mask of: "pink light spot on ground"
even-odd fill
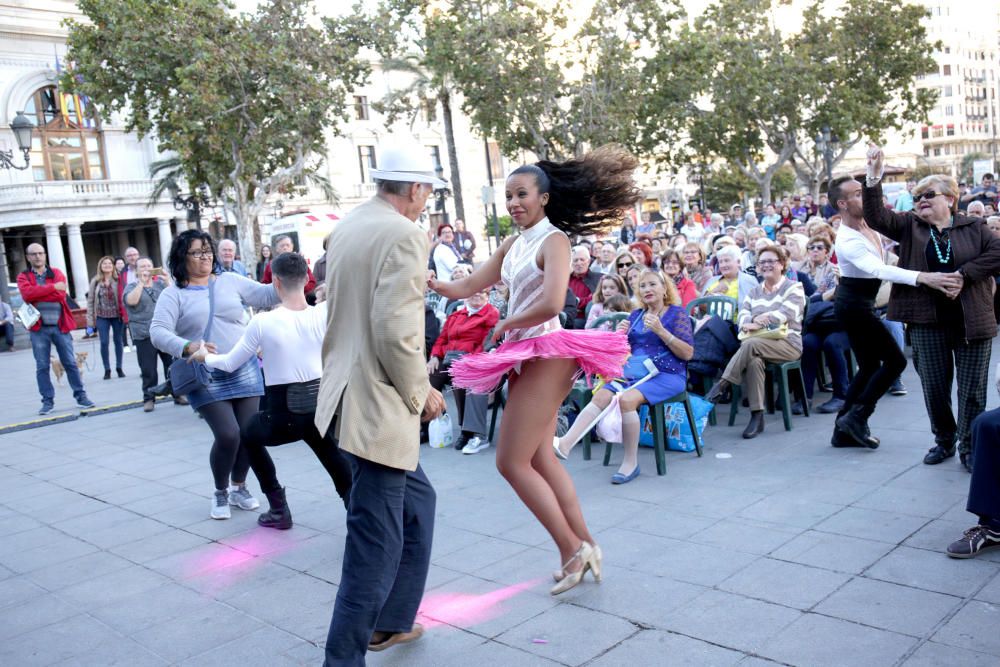
[[[425,596],[418,612],[425,629],[441,625],[452,625],[460,627],[469,627],[498,617],[503,611],[501,603],[541,583],[541,578],[501,588],[485,594],[469,594],[445,592],[435,592]]]

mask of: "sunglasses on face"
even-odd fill
[[[928,191],[914,196],[914,201],[917,202],[924,200],[930,201],[941,194],[934,191]]]
[[[617,264],[618,268],[626,268],[630,267],[634,265],[634,262],[622,262]]]

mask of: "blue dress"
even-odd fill
[[[624,378],[608,384],[606,388],[615,393],[626,391],[649,373],[643,362],[650,358],[659,371],[657,375],[636,387],[650,405],[660,403],[686,389],[686,362],[675,356],[661,338],[646,328],[643,322],[644,309],[639,309],[632,312],[629,317],[628,339],[632,353],[623,371]],[[668,331],[682,341],[693,345],[693,334],[690,318],[682,306],[675,305],[668,308],[661,316],[661,322]]]

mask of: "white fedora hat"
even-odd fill
[[[439,188],[446,186],[446,182],[435,176],[435,166],[428,151],[411,140],[404,139],[400,140],[389,137],[387,142],[388,147],[380,150],[377,156],[377,163],[381,168],[371,170],[370,174],[373,179],[419,183],[427,183]]]

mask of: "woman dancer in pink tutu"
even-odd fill
[[[567,235],[594,233],[637,201],[640,195],[632,177],[638,161],[621,148],[608,146],[564,163],[545,161],[517,168],[506,181],[506,207],[521,234],[506,240],[494,254],[469,277],[452,283],[430,280],[429,287],[449,299],[460,299],[479,292],[502,279],[510,290],[508,317],[497,324],[492,340],[505,340],[494,352],[468,355],[453,363],[451,371],[454,384],[476,393],[490,393],[509,374],[509,396],[501,425],[496,457],[496,467],[556,542],[563,563],[551,592],[554,596],[578,585],[588,569],[601,581],[601,553],[585,523],[572,480],[554,454],[553,439],[558,408],[578,374],[618,377],[629,354],[628,340],[620,333],[592,330],[563,331],[558,317],[564,306],[570,274],[570,241]]]

